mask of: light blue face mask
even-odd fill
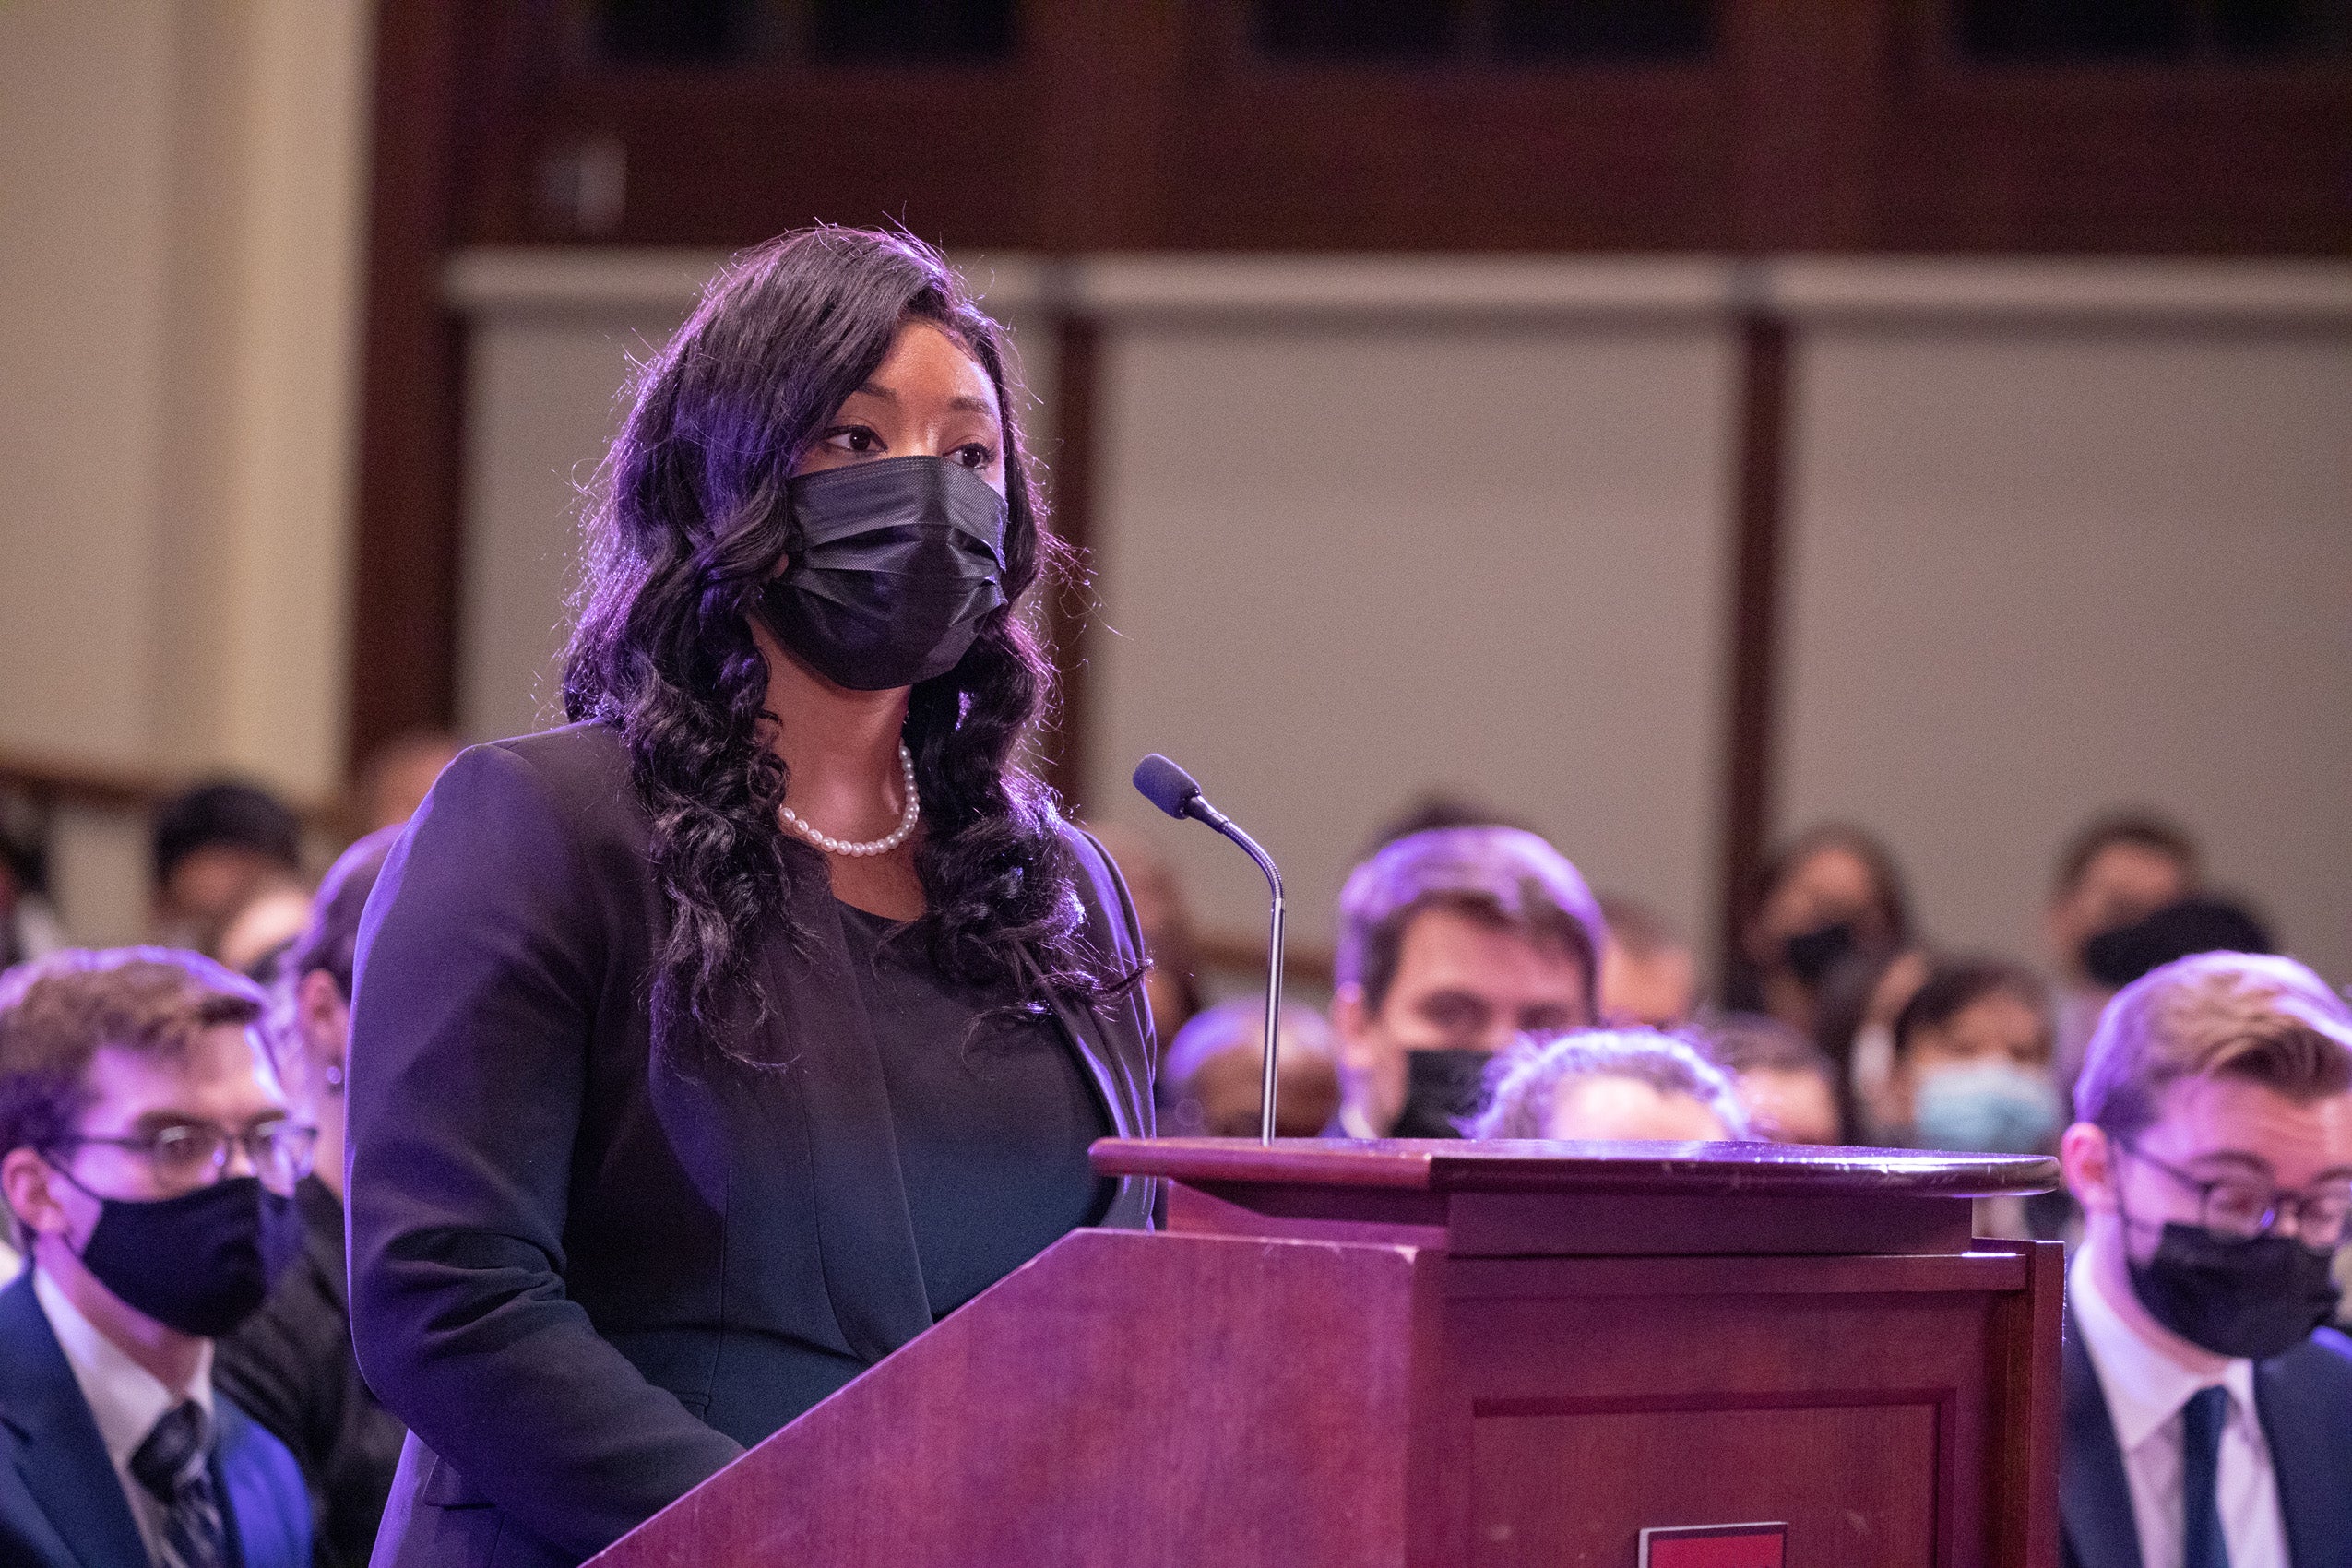
[[[1924,1148],[1985,1153],[2031,1154],[2044,1151],[2063,1121],[2060,1096],[2048,1075],[2024,1069],[2004,1059],[1934,1069],[1920,1078],[1916,1098],[1915,1143]]]

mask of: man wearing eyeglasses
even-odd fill
[[[304,1568],[310,1550],[309,1512],[300,1471],[286,1448],[211,1386],[212,1343],[261,1303],[274,1268],[300,1243],[288,1196],[309,1165],[315,1131],[291,1123],[249,1033],[263,1005],[256,989],[217,965],[184,953],[139,949],[60,952],[0,977],[0,1190],[31,1266],[0,1294],[0,1563],[53,1568]]]
[[[2085,1211],[2085,1234],[2068,1277],[2060,1501],[2066,1562],[2085,1568],[2352,1568],[2352,1341],[2324,1326],[2338,1302],[2329,1268],[2352,1209],[2352,1010],[2306,967],[2286,958],[2210,952],[2164,966],[2120,992],[2100,1016],[2075,1093],[2078,1118],[2061,1145],[2067,1182]]]

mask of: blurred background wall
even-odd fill
[[[364,229],[370,7],[359,3],[243,5],[220,0],[79,0],[0,6],[0,748],[23,771],[60,776],[75,799],[103,809],[68,813],[57,890],[69,928],[99,939],[137,936],[144,909],[143,826],[130,808],[166,778],[232,768],[305,799],[324,799],[343,778]]]
[[[633,356],[662,339],[728,250],[809,219],[900,222],[963,259],[1018,334],[1060,525],[1091,552],[1094,586],[1051,605],[1072,697],[1045,750],[1074,802],[1153,832],[1242,952],[1260,894],[1247,868],[1149,814],[1123,781],[1141,751],[1177,754],[1283,858],[1309,943],[1368,835],[1420,791],[1448,789],[1546,830],[1600,883],[1642,895],[1709,945],[1767,841],[1829,814],[1883,832],[1905,861],[1932,935],[2037,956],[2036,916],[2060,839],[2096,809],[2135,802],[2180,815],[2305,956],[2352,974],[2352,6],[2219,0],[1896,3],[1194,0],[1147,10],[1047,0],[348,6],[0,6],[0,195],[8,224],[0,457],[9,485],[0,759],[116,851],[66,854],[93,934],[137,924],[120,827],[146,784],[220,766],[257,773],[322,807],[371,747],[420,725],[488,737],[547,721],[578,515]]]

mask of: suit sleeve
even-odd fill
[[[384,870],[363,918],[350,1043],[349,1196],[352,1340],[363,1372],[382,1401],[471,1487],[551,1545],[585,1555],[599,1550],[709,1476],[741,1450],[640,1374],[565,1293],[564,1230],[575,1141],[581,1122],[591,1030],[607,958],[606,908],[576,841],[528,761],[498,747],[473,748],[446,769]]]
[[[1150,962],[1140,918],[1123,877],[1108,850],[1092,833],[1082,828],[1075,835],[1083,855],[1090,855],[1096,864],[1089,878],[1099,889],[1108,888],[1110,899],[1098,898],[1106,921],[1117,921],[1116,932],[1124,938],[1124,952],[1114,951],[1114,956],[1122,962],[1145,965]],[[1143,1081],[1146,1104],[1150,1102],[1160,1054],[1146,987],[1139,980],[1127,991],[1124,1002],[1142,1048]]]

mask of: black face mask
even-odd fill
[[[2221,1356],[2259,1360],[2287,1352],[2334,1315],[2340,1294],[2331,1277],[2332,1254],[2306,1247],[2293,1238],[2273,1235],[2243,1240],[2218,1236],[2204,1227],[2165,1223],[2157,1250],[2147,1264],[2128,1264],[2133,1291],[2156,1321],[2184,1339]]]
[[[1856,951],[1859,944],[1856,928],[1850,921],[1841,921],[1788,937],[1784,945],[1785,961],[1789,971],[1808,987],[1817,987],[1833,968]]]
[[[216,1338],[231,1332],[262,1304],[272,1281],[301,1248],[301,1231],[290,1198],[268,1191],[256,1178],[235,1176],[164,1201],[133,1201],[102,1197],[100,1218],[80,1255],[82,1264],[99,1282],[124,1302],[164,1325],[194,1336]]]
[[[1465,1049],[1414,1049],[1407,1051],[1408,1081],[1406,1101],[1391,1136],[1401,1138],[1457,1138],[1463,1135],[1456,1121],[1474,1115],[1481,1107],[1484,1099],[1484,1075],[1493,1054],[1488,1051]]]
[[[757,601],[762,618],[783,645],[834,683],[852,690],[887,690],[913,685],[950,671],[968,650],[984,616],[1006,603],[1002,586],[1007,502],[974,471],[939,457],[914,457],[882,460],[802,476],[790,481],[788,497],[800,535],[801,549],[784,574],[765,586]]]

